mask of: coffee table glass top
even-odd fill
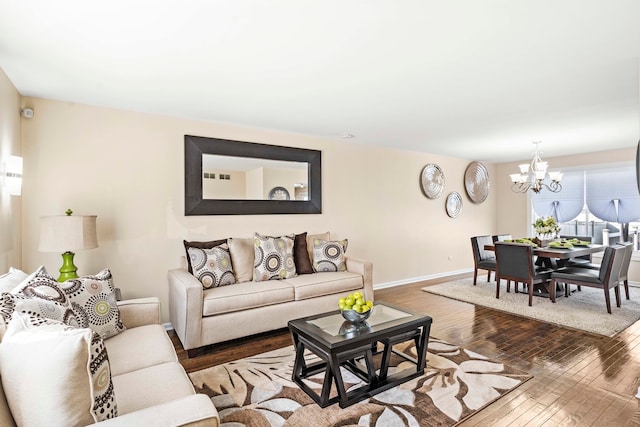
[[[332,314],[323,317],[307,320],[307,323],[311,324],[319,328],[331,336],[343,336],[354,333],[360,328],[367,329],[372,326],[378,325],[387,322],[412,316],[412,314],[381,304],[377,304],[371,309],[373,310],[370,316],[365,322],[359,323],[352,323],[347,321],[340,313]]]

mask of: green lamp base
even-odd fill
[[[79,277],[77,274],[77,267],[74,265],[73,260],[75,254],[68,251],[62,254],[63,262],[63,266],[59,269],[60,275],[57,281],[59,282],[63,282],[70,279],[74,279]]]

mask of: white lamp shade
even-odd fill
[[[558,181],[560,181],[562,177],[562,173],[558,172],[549,172],[549,176],[552,181],[560,182]]]
[[[93,215],[86,216],[64,215],[54,216],[41,217],[41,227],[39,247],[39,252],[56,252],[61,253],[69,251],[71,252],[83,249],[90,249],[98,247],[96,228],[96,220],[97,216]]]

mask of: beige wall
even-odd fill
[[[4,273],[12,266],[20,268],[22,263],[21,248],[21,197],[8,195],[2,185],[3,177],[0,176],[0,274]],[[4,164],[8,156],[13,155],[21,156],[20,102],[21,97],[4,72],[0,68],[0,175],[4,168]]]
[[[23,190],[23,267],[30,272],[42,263],[54,274],[61,264],[60,255],[37,252],[39,216],[59,214],[70,208],[79,214],[97,214],[99,249],[77,252],[76,259],[80,274],[90,274],[108,266],[125,297],[160,296],[163,304],[163,321],[167,320],[167,270],[179,266],[183,251],[182,240],[208,240],[233,236],[250,237],[255,232],[270,234],[331,231],[333,238],[349,238],[348,255],[369,259],[374,262],[374,285],[385,286],[472,268],[469,237],[476,234],[491,234],[495,227],[495,191],[483,204],[473,205],[466,197],[463,186],[463,176],[468,160],[419,153],[372,147],[352,142],[331,140],[284,133],[107,109],[42,99],[24,98],[23,103],[35,109],[35,118],[23,121],[22,136],[26,175]],[[323,213],[315,215],[213,216],[184,216],[184,134],[316,149],[322,150]],[[429,200],[420,191],[419,178],[422,167],[431,162],[439,164],[446,175],[445,193],[439,199]],[[445,197],[451,190],[463,194],[464,205],[459,218],[450,219],[444,210]],[[490,176],[495,176],[493,165],[487,165]]]

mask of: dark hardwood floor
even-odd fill
[[[448,278],[376,290],[375,301],[385,301],[430,315],[433,319],[431,335],[529,372],[534,378],[482,410],[459,426],[640,426],[639,401],[635,396],[639,385],[640,371],[640,321],[614,337],[605,337],[557,326],[446,298],[421,291],[422,287],[452,279]],[[180,361],[188,372],[290,345],[291,339],[288,330],[284,329],[247,338],[207,347],[196,357],[189,360],[174,332],[170,332]],[[486,285],[484,275],[477,285]]]

